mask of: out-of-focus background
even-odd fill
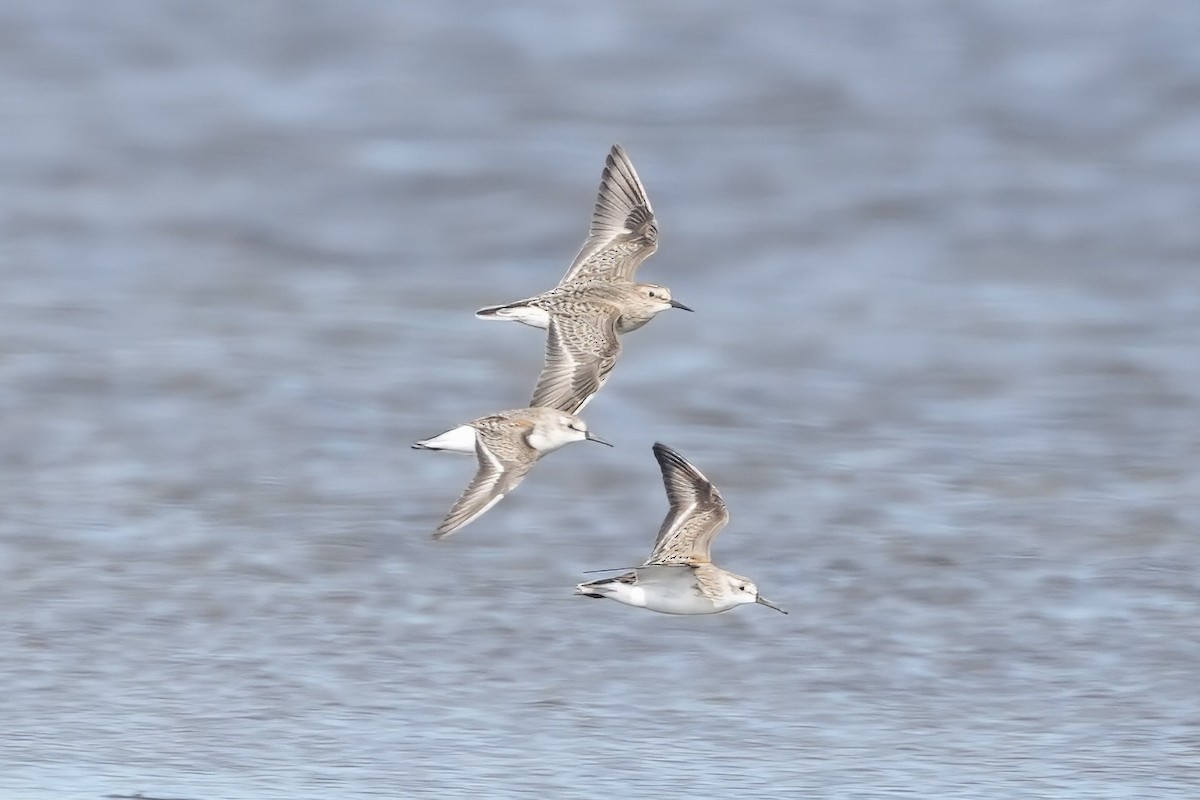
[[[1196,798],[1200,782],[1200,5],[1193,2],[844,2],[666,3],[95,2],[7,2],[0,11],[0,794],[15,800],[137,794],[193,800],[400,797]],[[624,357],[585,417],[616,449],[577,444],[549,457],[514,495],[448,541],[428,536],[473,472],[469,458],[409,450],[408,444],[477,415],[525,405],[542,358],[539,331],[473,319],[476,307],[521,298],[556,283],[584,237],[606,151],[617,141],[631,152],[660,220],[661,248],[638,275],[668,285],[696,314],[669,312],[625,339]],[[750,607],[714,617],[674,618],[570,595],[585,570],[640,562],[666,508],[651,443],[675,446],[721,486],[733,514],[715,556],[792,613]]]

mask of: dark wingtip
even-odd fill
[[[660,462],[665,459],[669,461],[680,462],[684,460],[677,451],[666,445],[660,442],[655,442],[652,449],[656,457]]]

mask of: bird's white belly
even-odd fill
[[[630,604],[661,613],[683,615],[697,615],[718,613],[726,608],[716,606],[712,600],[700,594],[689,569],[675,567],[654,567],[640,570],[638,583],[629,587]]]
[[[617,321],[615,328],[618,334],[624,334],[638,329],[644,326],[650,321],[651,317],[642,318],[623,315]]]
[[[690,597],[673,593],[665,595],[650,593],[649,597],[644,597],[643,607],[656,612],[679,615],[701,615],[718,613],[726,609],[717,607],[709,599],[694,595]]]

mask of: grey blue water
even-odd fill
[[[0,18],[0,798],[90,800],[115,795],[220,800],[399,797],[1198,798],[1200,788],[1200,6],[1193,2],[711,2],[267,2],[230,4],[6,2]],[[668,285],[696,314],[668,314],[625,338],[621,363],[583,416],[615,448],[567,447],[482,519],[442,543],[428,537],[475,468],[470,458],[409,450],[410,442],[528,398],[543,357],[540,331],[476,321],[473,310],[550,288],[584,239],[603,159],[614,141],[628,148],[660,220],[661,246],[637,277]],[[713,555],[792,613],[749,606],[711,617],[670,617],[571,595],[586,570],[639,563],[666,511],[652,442],[675,447],[720,486],[733,516]]]

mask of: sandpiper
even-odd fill
[[[628,156],[618,144],[613,146],[606,163],[588,237],[567,273],[556,287],[531,298],[478,310],[476,316],[486,319],[509,319],[547,331],[544,365],[531,400],[531,406],[546,406],[577,414],[604,384],[621,349],[617,336],[639,328],[667,308],[692,309],[672,298],[669,288],[654,283],[636,283],[632,279],[639,264],[657,250],[657,225],[645,191]]]
[[[711,542],[728,522],[729,515],[724,501],[716,486],[688,461],[667,446],[657,442],[652,449],[661,469],[670,509],[662,524],[652,553],[642,565],[623,575],[579,584],[574,593],[595,598],[607,597],[629,605],[669,614],[694,615],[720,613],[742,604],[757,603],[787,614],[783,609],[761,596],[755,584],[748,579],[715,566],[710,559]]]
[[[478,467],[474,478],[433,534],[433,538],[439,539],[449,535],[478,518],[514,489],[541,457],[572,442],[586,440],[612,446],[588,430],[586,423],[575,415],[550,408],[531,407],[489,414],[412,445],[416,449],[446,450],[477,455]]]

